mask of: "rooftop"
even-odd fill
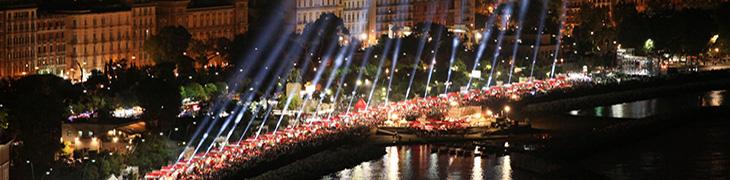
[[[229,0],[191,0],[188,6],[188,8],[201,8],[210,7],[221,6],[232,5],[233,3]]]
[[[106,1],[98,0],[74,0],[76,1],[68,0],[62,0],[58,1],[48,1],[40,4],[40,9],[48,11],[64,11],[93,12],[109,12],[129,10],[131,8],[120,1],[116,0],[104,0]]]

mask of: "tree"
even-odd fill
[[[95,162],[88,162],[82,167],[81,171],[82,171],[81,179],[103,179],[104,177],[100,175],[98,164]]]
[[[23,162],[30,161],[33,165],[35,169],[48,169],[62,146],[58,140],[61,136],[61,122],[65,119],[64,115],[67,107],[64,102],[67,95],[72,94],[71,84],[67,81],[55,76],[49,75],[35,75],[22,78],[12,83],[10,94],[13,94],[7,105],[9,111],[8,116],[10,120],[9,126],[17,140],[21,141],[22,145],[12,151],[16,153],[13,157],[15,162]],[[31,175],[23,176],[23,173],[31,171],[19,170],[13,170],[13,172],[19,172],[19,177],[29,177]],[[13,166],[16,168],[25,168],[25,166]]]
[[[302,104],[302,97],[297,94],[292,94],[292,98],[291,99],[287,110],[298,110],[299,108]],[[279,109],[283,109],[286,104],[287,99],[289,98],[288,94],[286,94],[279,98],[280,103],[279,101],[277,104]]]
[[[188,50],[190,52],[189,54],[199,66],[204,66],[209,64],[211,60],[215,58],[226,59],[230,58],[233,42],[229,39],[222,37],[217,38],[213,38],[205,41],[194,39],[190,42]]]
[[[108,82],[109,80],[106,75],[100,71],[100,70],[95,69],[91,70],[91,74],[88,79],[84,83],[91,86],[96,86]]]
[[[156,63],[160,64],[165,63],[179,63],[180,58],[183,54],[187,48],[192,38],[192,36],[184,27],[180,26],[168,26],[160,29],[157,35],[154,35],[144,42],[144,50],[152,56]]]
[[[266,25],[272,22],[278,22],[284,20],[283,18],[291,11],[282,10],[278,10],[278,9],[288,5],[295,5],[288,0],[250,0],[249,3],[250,8],[249,19],[250,26],[249,27],[249,32],[257,32],[266,31],[269,29],[265,29]],[[275,19],[271,17],[278,17]]]
[[[302,75],[299,69],[297,68],[292,68],[290,73],[289,74],[288,78],[288,82],[293,83],[302,83]]]
[[[314,38],[310,41],[318,41],[320,42],[318,46],[311,46],[306,48],[315,48],[314,57],[322,57],[326,53],[330,46],[335,46],[339,44],[340,37],[347,37],[349,34],[349,32],[344,25],[343,20],[332,13],[322,13],[319,17],[315,22],[307,24],[304,29],[304,32],[311,32],[315,34]]]
[[[216,56],[220,57],[220,58],[225,60],[230,58],[232,53],[231,52],[233,44],[233,41],[227,38],[221,37],[217,38],[209,39],[208,43],[211,49],[210,50],[214,52]]]
[[[654,44],[653,40],[649,39],[647,39],[644,44],[642,50],[646,53],[650,53],[654,48]]]
[[[582,54],[605,56],[611,54],[615,48],[613,42],[616,38],[615,28],[611,26],[610,21],[608,18],[609,12],[607,8],[595,8],[591,9],[586,5],[579,15],[581,19],[581,24],[574,29],[574,35],[577,42],[577,48]]]
[[[220,86],[220,87],[214,83],[209,83],[204,85],[204,90],[207,96],[211,97],[212,96],[219,94],[223,94],[225,89],[225,86]]]
[[[187,98],[195,100],[206,101],[210,100],[210,98],[217,94],[223,94],[226,89],[225,84],[221,83],[216,84],[214,83],[210,83],[202,85],[198,83],[192,82],[180,87],[180,92],[181,98],[185,99]]]
[[[453,91],[457,90],[460,86],[464,86],[467,84],[471,69],[467,69],[467,67],[464,62],[460,59],[455,59],[454,63],[452,66],[452,70],[451,81],[450,90]]]
[[[84,160],[79,163],[67,164],[64,162],[57,162],[53,168],[50,175],[52,179],[70,180],[83,179],[106,179],[113,175],[118,176],[125,164],[125,155],[119,153],[107,152],[99,152],[97,156]],[[49,177],[42,176],[47,179]],[[129,179],[135,179],[134,177]]]
[[[537,34],[537,31],[540,24],[544,23],[543,26],[544,30],[543,34],[554,34],[558,32],[557,30],[559,25],[560,7],[561,9],[560,1],[550,0],[544,0],[549,2],[547,2],[548,7],[543,7],[543,3],[542,0],[537,1],[531,1],[528,5],[528,10],[527,10],[523,24],[524,28],[522,34]],[[548,8],[545,12],[545,17],[544,21],[540,21],[540,17],[542,16],[542,11],[544,8]]]
[[[725,54],[730,53],[730,2],[725,2],[720,5],[715,11],[714,17],[716,22],[718,26],[718,34],[717,32],[718,38],[717,42],[723,50],[722,50]]]
[[[5,129],[6,131],[9,126],[9,123],[8,114],[6,110],[4,108],[0,107],[0,135],[5,133]]]
[[[124,156],[123,156],[118,153],[108,153],[103,153],[103,154],[100,159],[99,167],[101,172],[102,177],[105,178],[109,177],[111,175],[119,175],[124,163]]]
[[[174,82],[156,78],[151,79],[146,79],[140,80],[138,84],[133,87],[141,107],[145,109],[142,119],[146,120],[147,126],[152,132],[157,131],[163,131],[171,128],[174,123],[177,123],[177,116],[180,111],[181,102],[181,98],[179,86]]]
[[[419,23],[414,26],[414,35],[418,37],[424,35],[428,32],[428,37],[430,37],[433,39],[438,39],[436,38],[445,39],[446,36],[450,36],[447,27],[441,24],[431,22],[427,22],[425,23]],[[443,36],[441,37],[436,37],[438,36]],[[436,34],[439,33],[441,34]]]
[[[196,75],[195,70],[195,60],[191,58],[188,56],[178,56],[176,61],[178,62],[176,69],[179,75],[183,77],[186,77]]]
[[[253,49],[249,43],[253,41],[255,39],[252,34],[254,33],[250,31],[244,34],[240,34],[235,36],[233,40],[231,45],[230,50],[227,54],[229,54],[229,59],[228,63],[234,66],[238,64],[240,60],[244,58],[246,55],[247,50],[252,49]]]
[[[229,93],[229,88],[227,84],[223,82],[216,82],[214,83],[217,89],[217,94],[225,94]]]
[[[128,155],[127,159],[127,163],[132,166],[138,166],[141,172],[147,172],[153,169],[157,169],[166,164],[171,160],[175,159],[175,153],[177,152],[177,148],[174,142],[164,136],[152,135],[148,135],[143,138],[136,141],[136,145],[132,152]]]
[[[678,28],[680,36],[678,41],[670,42],[668,43],[672,45],[680,45],[675,49],[669,49],[671,50],[685,54],[694,55],[706,52],[708,43],[712,36],[718,33],[718,25],[709,11],[694,9],[688,9],[677,13],[673,19],[678,22],[682,22],[682,24],[676,24],[666,28]]]
[[[194,61],[200,65],[201,66],[207,65],[209,62],[208,54],[207,54],[211,48],[209,45],[204,42],[200,40],[193,40],[190,42],[189,49],[190,55],[193,57]]]
[[[183,86],[180,86],[180,90],[181,98],[185,99],[202,100],[208,100],[208,94],[203,86],[198,83],[193,82]]]
[[[716,18],[724,18],[716,15],[714,17],[709,11],[694,9],[668,9],[656,10],[640,13],[635,10],[632,4],[617,7],[615,12],[618,23],[618,41],[623,47],[639,49],[643,49],[648,39],[652,40],[656,51],[667,53],[671,55],[677,54],[682,55],[696,55],[705,51],[711,37],[715,35],[721,25],[722,21],[713,20]],[[636,51],[642,53],[649,53],[651,52]]]
[[[97,92],[82,96],[80,99],[74,102],[69,105],[70,110],[67,115],[73,115],[69,113],[75,114],[87,112],[107,112],[113,108],[111,103],[110,103],[109,99],[112,99],[101,93]],[[100,119],[105,119],[109,118],[109,114],[105,113],[98,113],[99,117],[96,117]]]
[[[642,47],[644,42],[649,38],[648,32],[649,28],[647,20],[643,15],[638,13],[635,8],[635,5],[631,4],[617,6],[614,12],[616,19],[615,21],[618,23],[617,28],[617,41],[625,48],[633,48],[638,49]]]

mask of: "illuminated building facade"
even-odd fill
[[[623,4],[632,4],[636,6],[636,10],[640,12],[644,11],[647,7],[649,0],[566,0],[566,24],[571,33],[572,32],[572,28],[580,24],[580,19],[579,15],[581,11],[581,8],[587,7],[594,8],[608,8],[610,13],[616,5]]]
[[[409,33],[412,27],[419,23],[430,21],[445,25],[452,31],[465,32],[469,29],[474,27],[475,14],[475,0],[412,0],[408,1],[398,0],[297,0],[297,32],[302,32],[306,24],[314,22],[323,13],[332,13],[342,18],[351,35],[356,36],[362,39],[366,38],[373,39],[382,34],[395,35],[401,35]]]
[[[365,41],[366,44],[370,44],[374,43],[377,37],[376,36],[375,27],[376,29],[376,6],[374,0],[349,0],[344,2],[345,7],[343,11],[343,16],[341,16],[346,27],[352,35],[357,36],[361,41]]]
[[[233,39],[234,34],[233,17],[234,15],[232,6],[216,6],[212,7],[207,7],[191,8],[187,10],[187,20],[185,26],[188,30],[194,39],[202,40],[206,40],[217,37],[224,37],[229,39]]]
[[[182,26],[188,29],[194,39],[205,41],[214,38],[225,38],[232,40],[236,34],[240,34],[248,31],[248,0],[242,0],[193,3],[187,0],[159,0],[161,1],[128,2],[122,6],[66,10],[44,10],[33,4],[5,6],[0,7],[0,78],[15,77],[33,74],[53,74],[74,80],[89,76],[92,70],[104,70],[104,63],[125,59],[130,64],[141,66],[154,65],[151,57],[144,52],[143,47],[145,41],[157,32],[159,28],[167,26]]]
[[[131,54],[133,40],[130,36],[132,30],[131,21],[131,11],[92,12],[86,9],[81,11],[67,11],[62,13],[66,13],[66,31],[70,39],[67,43],[68,51],[66,64],[69,69],[66,78],[76,79],[82,77],[87,78],[92,70],[103,70],[104,64],[116,60],[131,58]]]
[[[135,122],[123,123],[113,123],[109,124],[97,123],[77,123],[64,122],[61,127],[62,132],[60,141],[66,146],[68,146],[75,151],[87,150],[88,151],[125,153],[129,151],[133,145],[132,140],[141,136],[141,133],[145,131],[146,125],[143,121],[133,121]]]
[[[475,0],[414,0],[410,1],[394,0],[377,0],[377,7],[376,18],[377,24],[376,31],[380,34],[386,34],[390,37],[399,36],[406,36],[412,33],[412,28],[420,23],[427,22],[432,22],[446,26],[448,30],[457,34],[466,35],[467,39],[472,39],[470,32],[475,30],[475,19],[476,5]]]
[[[132,22],[131,31],[131,57],[127,59],[130,64],[141,65],[148,65],[153,64],[152,57],[145,53],[143,49],[144,41],[151,37],[154,33],[158,31],[157,24],[156,12],[157,8],[154,3],[142,3],[138,4],[133,4],[131,8],[132,15],[131,24]]]
[[[296,31],[300,33],[303,31],[306,24],[314,22],[319,18],[321,14],[330,13],[334,14],[339,17],[342,17],[343,11],[344,10],[343,1],[347,0],[297,0],[296,9],[297,22]]]
[[[10,152],[12,145],[12,141],[8,141],[0,143],[0,179],[5,180],[11,179],[10,178],[10,165],[11,159]]]
[[[33,67],[35,71],[42,74],[64,74],[66,67],[66,47],[65,18],[63,15],[47,14],[41,14],[37,21],[37,42],[36,47],[37,59],[36,66]],[[37,69],[34,67],[40,67]]]
[[[34,72],[34,68],[38,65],[36,59],[36,50],[34,47],[36,43],[36,27],[35,22],[37,18],[37,8],[34,6],[18,6],[0,10],[0,68],[0,76],[4,77],[13,76],[20,76],[29,74]]]
[[[447,26],[451,31],[464,32],[468,29],[474,27],[475,7],[475,0],[414,0],[410,1],[394,0],[378,0],[377,5],[377,26],[376,30],[381,34],[397,35],[401,33],[410,34],[410,29],[419,23],[430,21]]]

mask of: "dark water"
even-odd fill
[[[700,93],[691,93],[687,94],[663,97],[618,104],[594,107],[570,111],[570,115],[585,116],[608,117],[619,118],[643,118],[658,114],[670,113],[687,108],[718,106],[724,104],[727,92],[723,90]]]
[[[638,141],[633,141],[624,145],[600,152],[586,158],[580,162],[581,167],[612,179],[730,179],[730,118],[719,115],[709,115],[701,120],[695,119],[686,119],[687,123],[647,137],[640,137]],[[539,179],[539,176],[512,168],[510,156],[489,156],[485,157],[459,156],[431,153],[429,145],[388,146],[386,155],[377,160],[362,163],[355,167],[330,174],[321,179],[360,179],[365,180],[380,179]],[[623,118],[642,118],[658,114],[673,113],[680,113],[687,108],[729,106],[725,103],[726,91],[722,90],[658,98],[578,110],[570,113],[578,115]]]
[[[379,159],[367,162],[363,162],[355,167],[337,172],[324,177],[321,179],[344,179],[365,180],[386,179],[390,180],[401,179],[506,179],[532,179],[529,173],[520,171],[512,168],[511,163],[510,156],[497,156],[491,155],[483,157],[475,156],[460,156],[445,154],[431,153],[430,149],[430,145],[414,145],[410,146],[396,146],[386,147],[386,155]]]
[[[606,152],[602,152],[584,160],[583,165],[593,171],[603,174],[611,179],[730,179],[730,117],[707,117],[701,121],[688,119],[688,123],[642,140]]]
[[[643,137],[638,137],[639,140],[594,155],[583,160],[582,165],[589,170],[602,174],[611,179],[730,179],[730,117],[719,114],[709,114],[693,119],[684,119],[683,123],[659,133]],[[614,117],[644,117],[659,113],[682,113],[683,109],[689,107],[719,107],[730,110],[725,102],[726,91],[712,91],[704,93],[680,96],[665,97],[609,106],[604,106],[603,115]],[[597,107],[595,113],[600,114]]]

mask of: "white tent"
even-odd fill
[[[113,174],[111,174],[109,178],[106,179],[109,180],[119,180],[119,178],[118,178]]]

